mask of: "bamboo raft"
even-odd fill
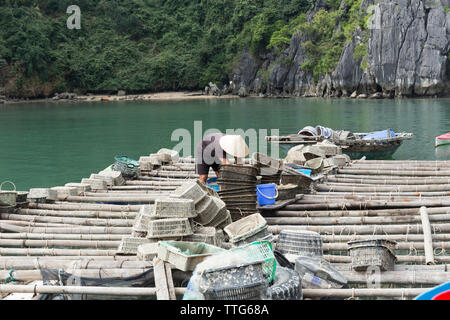
[[[336,168],[315,183],[313,192],[280,209],[263,212],[271,233],[277,234],[283,229],[304,229],[320,232],[324,243],[324,257],[338,268],[348,280],[350,289],[304,289],[304,298],[316,299],[321,297],[410,299],[429,288],[450,280],[447,264],[450,264],[450,161],[366,161],[355,161],[343,168]],[[142,204],[153,204],[156,199],[169,196],[183,182],[196,179],[192,159],[183,159],[175,165],[164,166],[150,172],[143,172],[136,180],[127,180],[123,186],[109,186],[105,189],[86,192],[76,196],[61,196],[53,203],[30,203],[24,208],[18,208],[0,214],[0,280],[6,284],[0,285],[0,294],[28,293],[30,298],[35,294],[51,293],[130,296],[155,296],[159,299],[172,299],[183,294],[185,288],[180,285],[189,276],[160,261],[138,261],[136,256],[121,256],[116,254],[121,237],[131,234],[131,227]],[[351,270],[347,241],[369,238],[374,235],[380,235],[398,242],[396,253],[398,260],[394,271],[382,272],[378,280],[379,287],[373,288],[371,275]],[[42,281],[41,269],[62,269],[69,273],[87,277],[130,277],[152,269],[155,279],[153,288],[94,287],[60,286],[45,286],[35,281]]]

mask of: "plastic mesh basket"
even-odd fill
[[[123,237],[121,242],[118,248],[118,254],[137,254],[138,247],[143,244],[149,243],[151,242],[150,240],[146,238],[132,237],[126,236],[128,237]]]
[[[194,201],[194,204],[196,204],[202,200],[207,194],[207,192],[202,188],[198,182],[187,182],[182,185],[175,190],[172,195],[173,197],[186,199],[190,199]]]
[[[312,231],[304,230],[282,230],[279,234],[276,249],[284,254],[293,254],[302,256],[317,257],[321,257],[323,254],[323,244],[322,239],[318,233]]]
[[[215,218],[219,211],[219,208],[217,203],[212,196],[206,196],[197,204],[195,208],[196,208],[197,216],[194,220],[198,223],[202,225],[206,225],[208,224]]]
[[[147,237],[150,238],[169,238],[187,236],[193,234],[192,228],[188,218],[171,218],[165,219],[153,220],[149,221]]]
[[[189,199],[156,199],[154,207],[151,214],[154,218],[192,218],[196,216],[196,214],[193,200]]]
[[[248,261],[250,263],[255,263],[259,262],[262,263],[262,270],[268,282],[272,281],[275,275],[276,267],[276,259],[273,252],[272,245],[269,241],[258,241],[247,245],[231,249],[232,252],[240,255],[245,256],[245,261]]]

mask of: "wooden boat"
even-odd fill
[[[435,145],[436,147],[442,145],[450,144],[450,133],[446,133],[446,134],[441,135],[437,137],[436,137],[435,141]]]
[[[293,147],[299,145],[315,144],[324,140],[328,140],[341,147],[343,152],[348,155],[353,159],[359,159],[365,156],[368,159],[382,159],[392,156],[405,140],[413,139],[413,133],[397,133],[395,137],[392,137],[380,139],[364,139],[362,138],[371,133],[354,133],[354,139],[337,139],[332,137],[328,138],[321,136],[311,136],[295,134],[284,136],[270,136],[266,137],[267,141],[279,146],[281,150],[288,152]]]

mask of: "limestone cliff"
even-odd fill
[[[360,9],[361,13],[370,13],[370,27],[368,31],[368,39],[365,44],[367,49],[364,63],[355,57],[355,48],[364,41],[361,29],[356,28],[351,40],[344,45],[340,58],[334,70],[315,79],[310,71],[303,70],[302,65],[307,58],[302,45],[307,39],[306,35],[300,32],[294,34],[287,49],[279,53],[272,53],[255,56],[245,50],[232,75],[235,90],[245,87],[248,92],[256,94],[304,96],[354,96],[363,94],[381,97],[408,96],[448,96],[450,91],[449,73],[450,23],[449,0],[362,0]],[[308,15],[308,20],[325,5],[323,0],[318,0],[314,8]]]

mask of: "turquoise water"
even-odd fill
[[[336,99],[266,99],[250,98],[242,99],[198,100],[163,102],[58,103],[32,103],[4,105],[0,106],[0,181],[12,180],[20,191],[34,187],[49,187],[77,181],[109,166],[114,160],[114,155],[127,155],[137,160],[142,155],[147,155],[165,147],[173,148],[178,142],[171,141],[171,133],[181,127],[193,132],[195,120],[202,120],[203,130],[214,128],[221,130],[240,128],[244,130],[251,129],[279,129],[281,135],[294,133],[307,125],[321,125],[335,129],[344,129],[356,132],[364,132],[392,128],[396,131],[414,132],[414,140],[406,141],[394,155],[392,159],[450,159],[450,147],[434,148],[434,137],[450,131],[450,99],[434,100],[417,99],[405,100],[358,100]]]

